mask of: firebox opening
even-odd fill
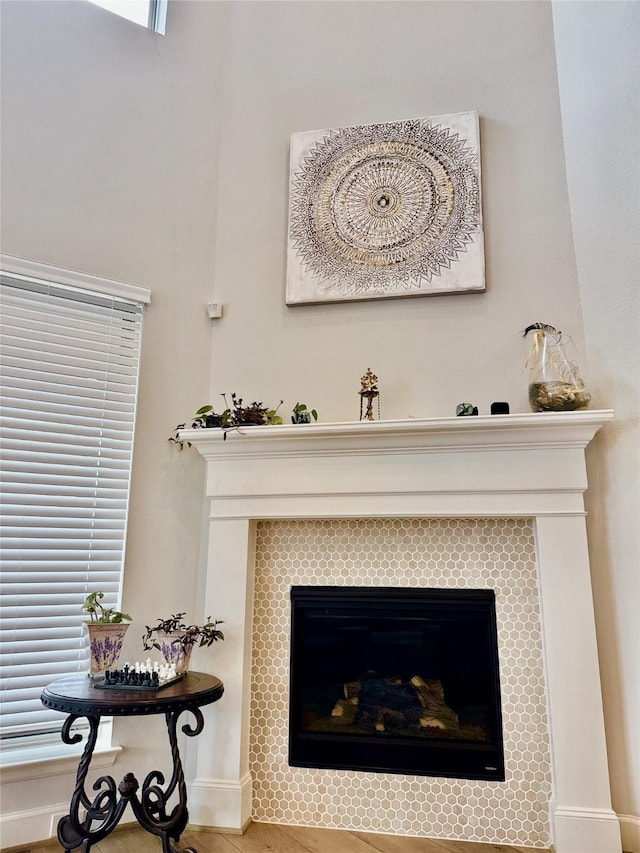
[[[295,586],[291,588],[292,612],[289,733],[289,764],[293,766],[505,781],[495,608],[495,596],[493,590]]]

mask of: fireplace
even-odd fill
[[[504,768],[494,591],[490,590],[365,587],[295,587],[291,589],[292,616],[290,677],[289,762],[292,766],[473,779],[504,781]]]
[[[620,827],[611,806],[583,498],[587,485],[585,448],[613,415],[610,410],[415,420],[251,427],[226,435],[217,429],[181,431],[207,462],[208,558],[203,579],[203,613],[218,613],[225,621],[225,643],[215,653],[215,671],[225,684],[225,700],[205,710],[208,721],[196,747],[189,752],[191,823],[240,831],[255,815],[259,820],[538,847],[548,845],[550,833],[557,853],[620,853]],[[267,719],[256,742],[251,721],[269,704],[286,718],[288,698],[288,598],[291,585],[444,586],[495,589],[503,714],[505,782],[288,767],[286,722],[275,730]],[[505,680],[509,649],[533,639],[540,670],[542,713],[536,726],[521,726],[513,739],[513,720],[530,712],[530,669],[526,654]],[[281,790],[292,805],[284,820],[279,798],[264,794],[262,814],[253,754],[278,754],[277,767],[262,763],[264,779]],[[460,556],[452,561],[445,551],[425,565],[412,543],[426,537],[435,545],[455,536]],[[550,772],[537,769],[531,757],[543,742],[550,746]],[[278,676],[278,687],[255,694],[255,676]],[[359,546],[359,534],[383,556],[373,563]],[[494,541],[511,550],[507,562],[496,559]],[[193,666],[207,668],[211,662],[195,649]],[[328,555],[333,559],[334,575],[320,577]],[[269,585],[274,594],[265,599],[257,585]],[[405,550],[401,566],[396,559],[397,547]],[[523,620],[529,622],[528,636],[521,631]],[[338,554],[335,539],[345,538]],[[513,691],[525,684],[520,699]]]

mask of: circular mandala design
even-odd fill
[[[322,280],[333,290],[359,295],[385,290],[407,291],[421,286],[456,261],[480,228],[480,196],[477,157],[464,140],[445,127],[421,119],[390,124],[353,127],[330,132],[308,151],[292,179],[290,233],[298,259],[308,272]]]

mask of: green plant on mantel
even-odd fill
[[[243,399],[234,392],[230,394],[231,406],[228,402],[226,394],[222,394],[225,406],[221,413],[216,412],[211,404],[204,405],[197,410],[191,421],[191,429],[199,429],[219,428],[223,430],[225,439],[229,431],[236,430],[244,426],[279,425],[283,424],[283,419],[278,413],[283,400],[274,408],[270,408],[261,402],[254,401],[245,406]],[[306,404],[296,403],[293,409],[291,419],[293,423],[310,423],[312,417],[317,421],[317,413],[315,409],[308,410]],[[177,425],[173,436],[168,439],[182,450],[185,444],[190,447],[191,443],[180,438],[180,431],[186,428],[186,423]]]
[[[297,424],[310,423],[312,418],[317,422],[317,411],[314,409],[308,410],[307,405],[303,403],[297,402],[292,411],[291,419],[292,423]]]

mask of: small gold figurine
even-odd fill
[[[360,422],[364,419],[370,420],[374,420],[373,409],[373,401],[377,398],[378,419],[380,419],[380,393],[378,387],[378,378],[368,367],[366,372],[361,378],[361,390],[358,392],[360,396]],[[363,416],[364,399],[368,400],[367,401],[366,409]]]

